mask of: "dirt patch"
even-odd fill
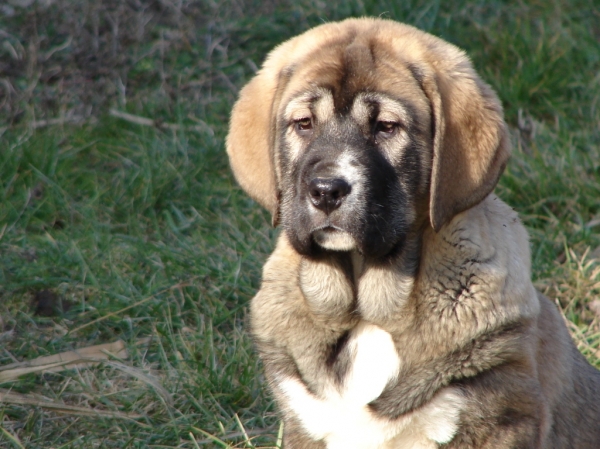
[[[288,23],[269,16],[277,5],[286,2],[268,1],[189,1],[111,0],[74,2],[69,0],[10,0],[0,7],[0,125],[10,126],[28,123],[36,127],[64,123],[79,123],[98,117],[112,107],[138,112],[163,110],[168,114],[182,102],[195,102],[201,106],[210,103],[215,91],[234,91],[261,61],[263,51],[259,45],[253,53],[246,42],[253,29],[264,31],[266,23],[274,33],[292,33]]]

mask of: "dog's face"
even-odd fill
[[[500,105],[490,88],[480,81],[462,52],[449,44],[410,27],[393,22],[373,19],[348,21],[323,25],[287,42],[272,52],[259,73],[242,92],[233,112],[227,146],[233,169],[240,184],[281,222],[293,246],[299,253],[310,256],[320,252],[357,250],[367,258],[380,259],[399,251],[407,233],[429,220],[436,231],[456,214],[476,204],[492,190],[509,155]]]
[[[432,151],[431,111],[426,97],[412,74],[402,66],[394,67],[393,74],[385,51],[377,50],[373,53],[363,45],[346,46],[333,43],[330,48],[322,51],[323,59],[308,61],[290,80],[277,115],[277,142],[275,158],[280,169],[281,221],[294,247],[302,254],[313,254],[321,249],[339,251],[356,249],[368,257],[383,257],[401,246],[404,236],[415,222],[417,204],[422,203],[428,190]]]

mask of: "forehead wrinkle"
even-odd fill
[[[312,110],[318,121],[327,121],[333,117],[334,111],[334,104],[333,97],[330,91],[323,89],[323,95],[319,99],[314,102],[313,101]]]
[[[397,100],[393,99],[383,96],[378,95],[379,111],[379,120],[385,120],[394,121],[399,119],[402,123],[409,124],[411,120],[411,117],[406,108]]]
[[[369,121],[371,117],[372,113],[372,104],[364,101],[363,95],[360,95],[355,98],[350,113],[351,117],[358,123],[363,124]]]
[[[300,93],[288,101],[283,112],[283,116],[286,121],[302,118],[304,117],[295,116],[299,111],[308,113],[311,115],[316,115],[320,119],[326,119],[333,114],[333,101],[331,92],[326,89],[319,87],[317,87]]]
[[[351,113],[354,119],[358,121],[364,121],[363,117],[370,117],[374,108],[377,113],[377,119],[385,121],[400,121],[406,124],[410,124],[411,117],[406,107],[401,103],[399,99],[393,98],[385,94],[373,92],[364,92],[356,96],[353,103]]]
[[[310,91],[306,91],[293,98],[287,103],[283,112],[283,118],[288,121],[294,118],[294,112],[295,114],[300,110],[305,111],[303,110],[309,111],[311,103],[315,100],[315,93]],[[300,117],[295,117],[296,118],[302,118]]]

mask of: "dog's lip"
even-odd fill
[[[328,224],[314,228],[311,232],[311,234],[318,232],[332,233],[337,232],[343,232],[348,233],[348,231],[339,227],[335,225],[329,224]]]

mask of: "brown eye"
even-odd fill
[[[312,120],[310,117],[306,117],[295,121],[295,127],[298,132],[306,132],[312,130],[313,126]]]
[[[399,123],[388,121],[378,121],[375,128],[375,133],[387,137],[393,136],[399,127]]]

